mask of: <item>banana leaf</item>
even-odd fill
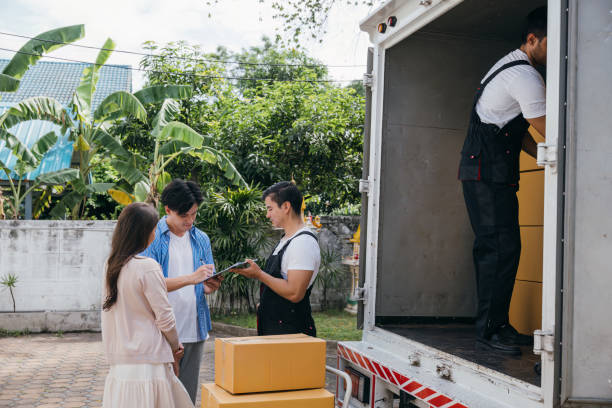
[[[58,138],[55,132],[51,131],[39,138],[36,142],[32,147],[31,152],[40,160],[57,142]]]
[[[79,177],[79,170],[71,168],[59,170],[58,171],[41,174],[37,177],[36,181],[42,184],[55,185],[62,185],[77,180]]]
[[[96,144],[103,147],[106,151],[116,156],[123,158],[130,158],[130,153],[125,149],[124,149],[120,142],[104,130],[105,129],[97,128],[92,137],[92,141]]]
[[[48,97],[31,97],[16,104],[6,111],[0,118],[0,128],[9,129],[18,124],[26,121],[35,120],[42,120],[49,121],[62,126],[62,133],[64,133],[68,127],[72,127],[72,121],[68,113],[62,105],[55,99]]]
[[[35,39],[29,40],[15,55],[1,73],[8,75],[17,79],[21,79],[30,66],[35,64],[39,60],[43,54],[53,51],[62,47],[67,43],[71,43],[84,37],[85,32],[84,25],[75,25],[54,29],[37,35]]]
[[[37,158],[36,157],[25,144],[22,143],[16,136],[9,132],[1,128],[0,129],[0,140],[4,140],[7,148],[20,160],[25,162],[31,165],[31,166],[35,166],[37,162]]]
[[[164,126],[159,137],[163,140],[171,140],[182,141],[188,144],[193,147],[198,148],[202,146],[205,137],[201,135],[188,126],[180,122],[173,121]]]
[[[122,205],[128,205],[135,201],[135,196],[124,191],[116,189],[109,189],[108,192],[111,197],[112,198],[117,202]]]
[[[94,119],[98,121],[102,121],[116,113],[120,113],[124,116],[131,115],[143,122],[146,122],[147,117],[147,113],[141,102],[133,95],[125,91],[117,91],[106,97],[99,105],[94,114]]]
[[[158,85],[145,88],[133,94],[143,105],[146,104],[160,103],[169,98],[174,99],[189,99],[192,95],[192,87],[188,85]]]
[[[108,38],[97,56],[95,64],[87,66],[83,71],[80,82],[73,97],[73,104],[75,108],[75,112],[81,121],[89,121],[90,117],[92,100],[99,77],[99,72],[101,68],[106,62],[112,53],[115,47],[115,43],[112,39]]]
[[[2,74],[0,74],[0,92],[14,92],[18,89],[20,84],[20,80],[17,79],[8,75]]]
[[[157,140],[163,128],[170,122],[174,120],[180,111],[180,107],[177,101],[173,99],[165,99],[162,104],[159,111],[153,119],[152,124],[153,129],[152,133],[153,137]]]

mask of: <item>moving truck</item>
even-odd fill
[[[376,9],[359,24],[372,43],[365,81],[368,89],[364,156],[360,264],[360,282],[355,294],[359,302],[359,320],[363,328],[362,341],[338,343],[338,366],[352,375],[353,397],[345,402],[343,384],[339,382],[337,395],[339,407],[531,408],[612,406],[612,125],[612,0],[405,0],[390,0]],[[522,356],[514,357],[476,348],[473,323],[477,304],[472,251],[473,239],[457,170],[474,94],[483,76],[499,58],[518,47],[523,20],[532,9],[548,4],[548,63],[542,71],[547,84],[546,140],[538,135],[538,161],[522,155],[519,197],[522,252],[511,307],[511,323],[522,333],[534,335],[534,346],[522,347]],[[533,368],[540,361],[541,375]]]

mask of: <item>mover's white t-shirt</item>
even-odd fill
[[[318,272],[320,264],[320,249],[317,241],[312,236],[304,234],[299,236],[292,240],[284,253],[281,264],[281,274],[284,279],[287,279],[287,274],[288,270],[312,270],[313,273],[309,283],[309,288],[313,284]],[[291,237],[283,237],[272,255],[275,255],[284,247]],[[309,229],[305,227],[296,232],[292,237],[303,231],[313,232]]]
[[[193,285],[188,285],[184,287],[168,293],[168,298],[175,314],[177,332],[181,343],[190,343],[198,341],[197,326],[197,315],[195,289]],[[169,231],[170,236],[169,251],[168,276],[170,278],[191,274],[194,270],[192,248],[191,246],[190,235],[187,231],[181,238]]]
[[[525,119],[537,118],[546,115],[546,96],[544,80],[538,71],[531,65],[519,65],[502,70],[485,88],[476,106],[476,111],[483,123],[494,124],[501,128],[522,112]],[[529,61],[527,56],[522,50],[518,49],[508,54],[498,61],[482,79],[481,84],[490,75],[503,65],[512,61],[523,60]]]

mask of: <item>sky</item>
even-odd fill
[[[235,51],[260,44],[263,35],[274,38],[279,21],[272,19],[272,10],[268,0],[262,4],[259,0],[220,0],[216,5],[208,6],[206,0],[106,0],[102,1],[82,0],[18,0],[3,2],[0,32],[23,35],[32,37],[47,30],[75,24],[85,24],[85,37],[76,44],[101,47],[109,36],[115,41],[117,50],[142,51],[142,43],[151,39],[160,44],[181,40],[200,45],[205,52],[211,52],[221,45]],[[362,79],[365,69],[366,54],[369,43],[367,35],[359,30],[358,23],[370,12],[367,6],[352,7],[337,5],[332,11],[327,23],[328,32],[323,38],[323,43],[308,40],[300,44],[311,55],[327,65],[341,65],[345,67],[329,67],[331,79],[340,80]],[[66,46],[49,54],[53,56],[91,62],[95,60],[98,51]],[[126,64],[137,68],[141,57],[114,52],[107,64]],[[0,34],[0,48],[17,50],[28,40]],[[133,91],[140,89],[144,81],[141,73],[133,71]],[[14,53],[0,50],[0,58],[11,58]]]

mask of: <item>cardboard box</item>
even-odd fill
[[[541,328],[542,306],[542,283],[516,280],[510,307],[509,316],[510,322],[521,334],[533,335],[533,331]]]
[[[201,393],[202,408],[312,408],[334,408],[334,395],[325,389],[319,389],[279,392],[246,394],[234,395],[229,393],[215,384],[202,384],[202,395]]]
[[[544,170],[538,170],[530,172],[521,173],[519,188],[517,195],[519,203],[519,224],[522,226],[534,226],[543,225],[544,207]]]
[[[516,278],[518,280],[538,282],[542,282],[543,254],[543,226],[534,226],[524,227],[524,226],[520,228],[522,250],[521,251],[520,261]]]
[[[520,154],[520,170],[523,171],[530,170],[541,169],[543,168],[536,165],[536,159],[530,156],[523,151]],[[540,134],[531,126],[530,126],[528,130],[531,135],[536,143],[545,142],[545,138]]]
[[[326,344],[324,340],[301,334],[264,336],[233,338],[215,338],[215,383],[227,391],[233,394],[278,391],[286,391],[302,389],[323,388],[325,384]]]

